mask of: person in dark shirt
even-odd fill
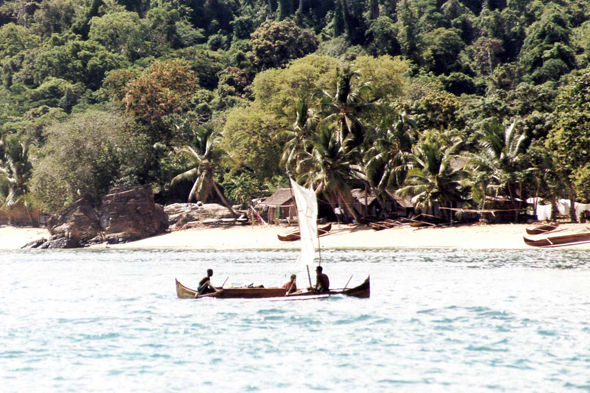
[[[330,284],[329,279],[327,275],[323,273],[323,269],[320,265],[316,269],[316,284],[314,288],[314,292],[319,293],[325,292],[329,292],[329,288]]]
[[[296,274],[292,274],[289,281],[282,286],[282,288],[287,290],[287,293],[297,292],[296,278]]]
[[[216,288],[211,284],[210,279],[213,275],[213,270],[211,269],[207,269],[207,276],[201,279],[199,283],[198,289],[198,293],[201,295],[215,292],[219,289]]]

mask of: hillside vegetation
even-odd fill
[[[349,189],[358,188],[410,197],[424,211],[436,201],[445,206],[461,200],[476,208],[485,208],[486,196],[504,195],[517,210],[525,198],[537,196],[549,201],[564,197],[583,202],[590,201],[590,4],[584,0],[39,0],[5,0],[0,6],[0,205],[9,210],[14,204],[37,205],[49,213],[86,194],[98,201],[113,184],[153,183],[159,202],[214,199],[240,205],[287,185],[288,175],[317,190],[332,205],[341,204],[356,219],[359,213],[352,208]]]

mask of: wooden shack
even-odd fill
[[[268,222],[277,224],[284,223],[289,223],[296,222],[297,211],[292,192],[290,188],[280,188],[272,195],[261,203],[258,207],[268,208],[267,217]]]

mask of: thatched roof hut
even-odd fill
[[[275,191],[275,193],[258,205],[259,207],[268,208],[268,213],[267,218],[270,223],[282,223],[296,221],[297,212],[292,192],[290,188],[282,188]]]

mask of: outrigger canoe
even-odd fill
[[[297,292],[287,295],[287,290],[282,288],[229,288],[213,293],[199,296],[197,291],[186,287],[176,280],[176,289],[178,298],[189,298],[193,299],[197,298],[210,297],[224,299],[251,299],[274,298],[302,299],[309,298],[325,297],[335,295],[343,295],[361,298],[370,298],[370,276],[362,284],[356,287],[347,289],[337,289],[324,293],[319,294],[312,292]]]
[[[582,233],[573,233],[556,236],[547,236],[546,238],[535,240],[523,237],[525,243],[530,246],[539,247],[554,247],[567,246],[585,243],[590,243],[590,231]]]
[[[300,231],[296,231],[285,235],[277,235],[278,239],[281,241],[293,241],[300,240]],[[331,229],[332,224],[330,223],[323,227],[319,228],[318,229],[318,236],[323,235],[329,232]]]
[[[559,225],[559,223],[551,223],[549,224],[544,224],[535,226],[530,228],[526,228],[526,230],[527,234],[531,235],[535,235],[547,233],[555,230]]]

